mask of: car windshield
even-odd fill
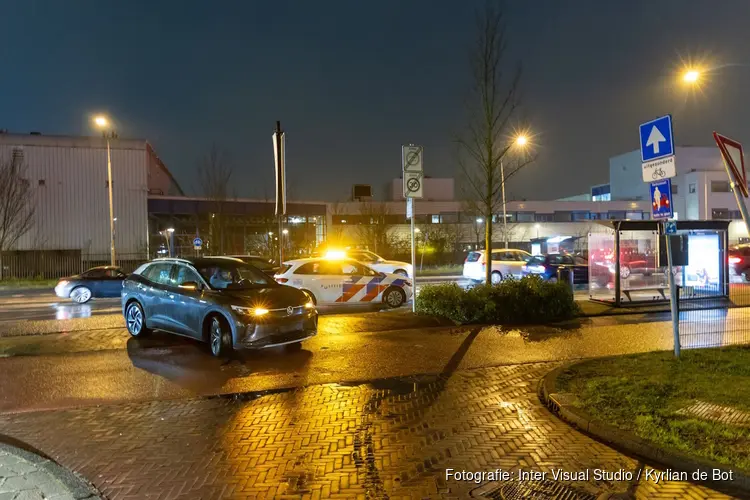
[[[201,275],[209,284],[211,288],[220,290],[225,289],[242,289],[262,287],[275,286],[276,282],[270,277],[251,265],[240,262],[228,261],[206,263],[202,264],[197,269]]]
[[[357,255],[353,255],[354,258],[358,258],[358,260],[365,262],[376,262],[384,260],[379,256],[371,252],[367,251],[362,251]]]
[[[531,266],[538,265],[544,265],[546,260],[545,256],[533,256],[535,257],[531,257],[528,261],[528,265],[533,265]]]

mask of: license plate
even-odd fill
[[[283,325],[279,327],[279,333],[287,333],[295,331],[300,329],[300,328],[299,324],[286,324],[288,325]]]

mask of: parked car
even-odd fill
[[[303,290],[312,297],[316,304],[341,305],[364,305],[376,303],[382,303],[391,308],[400,307],[410,299],[413,292],[412,283],[401,275],[382,273],[361,262],[348,258],[309,258],[286,261],[275,278],[280,282]]]
[[[368,265],[370,267],[376,271],[388,274],[395,274],[407,277],[413,277],[412,264],[402,261],[388,260],[368,250],[354,249],[341,250],[331,249],[321,254],[320,252],[314,252],[311,257],[318,257],[331,259],[350,258]]]
[[[260,256],[248,255],[232,255],[231,257],[239,259],[248,264],[252,265],[272,277],[275,275],[279,268],[279,267],[274,260],[265,258]]]
[[[54,289],[57,296],[61,298],[69,298],[74,302],[81,304],[87,303],[91,298],[108,298],[119,297],[123,286],[123,281],[127,276],[120,268],[112,266],[99,266],[89,269],[81,274],[59,279]]]
[[[314,303],[307,294],[292,287],[281,285],[260,270],[237,259],[226,257],[205,257],[193,259],[165,258],[156,259],[140,267],[124,281],[122,289],[122,308],[128,331],[133,337],[141,337],[157,329],[207,342],[213,356],[223,356],[233,349],[259,349],[285,345],[292,349],[299,349],[303,341],[317,334],[318,315]]]
[[[545,280],[553,282],[558,280],[558,270],[562,267],[572,267],[574,272],[574,284],[587,284],[589,280],[588,262],[580,256],[569,255],[565,254],[547,254],[549,255],[533,256],[523,268],[523,276],[536,275],[541,277]]]
[[[533,257],[526,251],[514,249],[491,250],[491,283],[496,284],[509,277],[521,278],[524,265]],[[463,277],[476,282],[481,282],[485,280],[486,266],[485,250],[469,252],[465,260],[463,270]]]
[[[741,277],[746,281],[750,281],[750,244],[740,244],[730,248],[728,254],[728,260],[731,272]]]

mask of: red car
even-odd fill
[[[729,257],[728,256],[730,270],[739,276],[742,276],[745,281],[750,281],[750,244],[741,244],[730,248],[728,253]]]

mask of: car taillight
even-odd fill
[[[288,279],[286,278],[276,278],[276,281],[281,284],[287,283],[288,281]]]
[[[734,256],[735,257],[729,257],[729,263],[732,264],[736,264],[741,262],[743,258]]]

